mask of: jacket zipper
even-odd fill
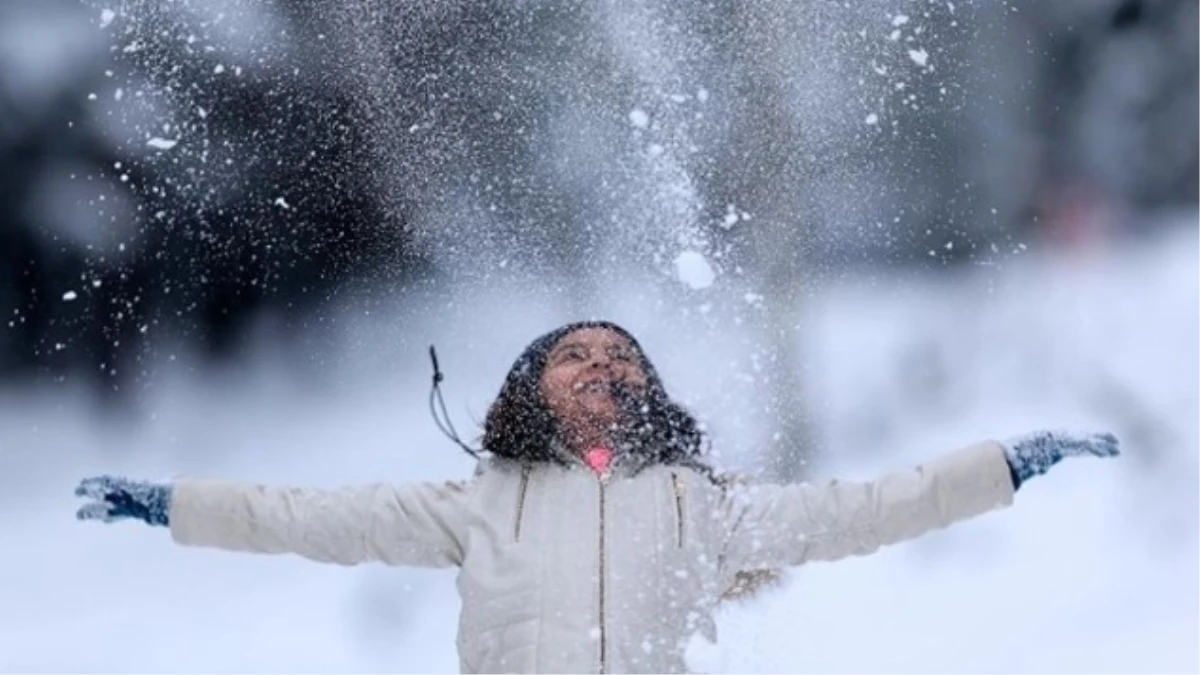
[[[685,513],[684,502],[686,491],[686,485],[677,473],[672,472],[671,477],[675,503],[677,520],[677,548],[683,548],[685,540]]]
[[[605,622],[606,600],[605,577],[606,577],[605,552],[605,490],[606,478],[602,475],[599,479],[599,618],[599,673],[607,673],[607,652]]]
[[[520,542],[524,508],[531,469],[529,465],[523,465],[522,470],[521,481],[519,487],[515,521],[514,528],[514,541]]]

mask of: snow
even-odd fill
[[[100,19],[100,27],[103,28],[107,27],[114,19],[116,15],[113,10],[106,8],[101,10]]]
[[[928,54],[926,50],[922,48],[917,49],[908,49],[908,55],[911,60],[919,66],[924,67],[927,65],[928,58]]]
[[[791,572],[783,589],[721,610],[717,646],[697,640],[689,654],[693,666],[717,672],[1196,672],[1198,663],[1198,366],[1200,287],[1195,216],[1189,225],[1140,245],[1129,241],[1052,258],[1041,245],[974,265],[951,277],[849,277],[812,293],[800,323],[807,352],[805,375],[830,458],[819,474],[852,479],[907,465],[970,441],[1050,426],[1112,429],[1127,442],[1125,458],[1067,462],[1024,486],[1012,507],[864,558],[811,565]],[[498,283],[454,298],[454,310],[427,313],[403,304],[367,315],[351,306],[328,321],[346,332],[314,352],[321,358],[285,359],[276,344],[265,340],[249,365],[226,371],[197,370],[182,349],[164,348],[178,368],[138,400],[139,411],[108,421],[72,387],[0,389],[0,520],[11,555],[0,557],[0,672],[457,672],[454,641],[459,605],[452,571],[322,565],[286,556],[254,556],[176,547],[161,528],[74,522],[72,488],[84,476],[108,472],[159,480],[184,475],[329,486],[373,480],[442,480],[470,475],[470,459],[442,438],[427,415],[428,343],[438,344],[450,407],[461,427],[483,411],[516,353],[531,337],[569,317],[532,287],[523,293]],[[735,327],[722,323],[705,332],[663,317],[670,298],[632,283],[640,296],[620,286],[609,301],[613,316],[640,336],[673,391],[712,426],[717,448],[750,445],[754,435],[731,422],[755,414],[754,382],[743,385]]]
[[[635,128],[644,129],[648,127],[650,122],[650,117],[645,111],[639,108],[635,108],[629,112],[629,121]]]
[[[72,301],[77,299],[77,293],[74,291],[68,291],[63,294],[62,299],[65,301]]]
[[[727,208],[726,212],[721,221],[720,225],[727,230],[731,228],[743,219],[743,214],[739,214],[739,213],[734,205],[730,204]]]
[[[677,276],[681,282],[693,289],[698,290],[711,286],[715,280],[716,274],[706,258],[702,253],[692,250],[685,250],[678,255],[675,260]]]
[[[153,148],[161,150],[168,150],[174,147],[179,141],[175,139],[167,139],[159,137],[152,137],[147,141],[147,145]]]
[[[722,667],[722,653],[719,645],[707,639],[697,632],[691,636],[687,644],[688,665],[695,672],[702,672],[706,673],[719,672]]]

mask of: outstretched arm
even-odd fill
[[[891,473],[871,482],[846,482],[834,480],[824,484],[764,485],[738,486],[726,496],[725,514],[729,534],[725,547],[726,564],[731,571],[768,568],[868,554],[885,545],[894,544],[1010,504],[1016,489],[1031,477],[1044,473],[1061,459],[1075,455],[1112,456],[1118,454],[1118,441],[1110,434],[1075,435],[1057,432],[1037,432],[1003,442],[985,442],[953,452],[914,469]]]
[[[140,482],[109,476],[84,479],[75,494],[92,499],[79,510],[76,517],[110,522],[130,518],[169,527],[173,539],[180,544],[268,554],[293,553],[316,561],[350,565],[371,561],[390,564],[441,567],[462,563],[466,485],[456,483],[436,484],[428,483],[400,486],[378,484],[332,489],[264,486],[246,483],[188,480],[170,484]]]

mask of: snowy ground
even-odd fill
[[[799,672],[1195,672],[1200,670],[1198,557],[1200,271],[1194,215],[1190,225],[1133,248],[1125,245],[1052,262],[1033,252],[941,283],[923,278],[848,281],[825,290],[804,313],[816,415],[830,456],[820,473],[859,479],[975,440],[1044,427],[1109,428],[1125,439],[1127,456],[1118,461],[1078,460],[1028,484],[1012,508],[866,558],[803,567],[776,593],[723,611],[721,646],[695,644],[693,665],[704,670]],[[101,418],[81,395],[0,389],[0,516],[7,554],[0,558],[0,671],[244,672],[455,672],[456,599],[451,571],[325,566],[286,557],[259,557],[177,548],[159,528],[74,522],[72,488],[79,477],[108,471],[155,479],[182,474],[329,485],[387,477],[399,481],[464,476],[471,463],[438,435],[426,409],[429,341],[440,346],[450,407],[461,428],[481,416],[510,362],[529,338],[569,318],[539,299],[496,287],[441,313],[350,313],[336,322],[346,331],[321,367],[291,362],[265,346],[255,368],[202,376],[183,367],[145,396],[139,413],[118,424]],[[711,423],[717,444],[744,449],[754,443],[729,417],[752,416],[753,393],[738,375],[729,335],[667,327],[644,302],[622,305],[614,297],[610,314],[639,334],[677,395]]]

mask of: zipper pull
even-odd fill
[[[670,472],[671,480],[674,497],[677,529],[676,532],[676,542],[678,548],[683,548],[684,544],[686,513],[685,515],[685,506],[686,484],[677,472]]]
[[[682,499],[686,496],[687,486],[685,481],[676,473],[672,473],[672,482],[677,497]]]

